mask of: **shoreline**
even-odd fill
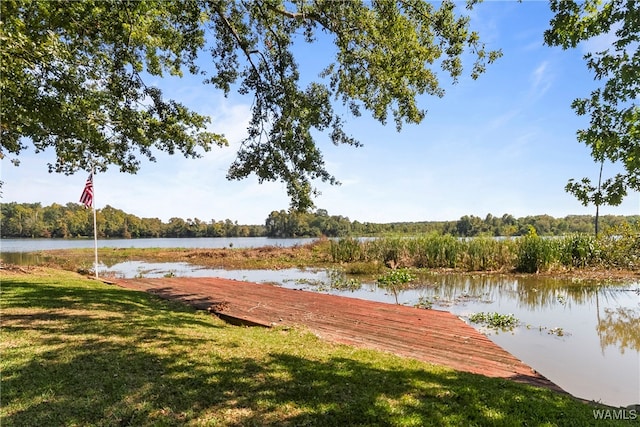
[[[331,260],[331,256],[322,246],[322,242],[288,247],[270,246],[249,248],[98,248],[99,257],[112,262],[125,261],[168,262],[186,262],[193,265],[223,269],[274,270],[289,268],[323,268],[342,267],[347,274],[360,275],[376,275],[388,271],[389,267],[381,262],[373,261],[336,262]],[[472,270],[457,268],[420,268],[408,266],[408,268],[436,274],[477,275],[502,275],[512,277],[534,277],[569,280],[628,282],[640,282],[640,270],[611,269],[592,267],[552,267],[547,270],[533,273],[518,272],[512,269]],[[28,252],[41,259],[39,264],[54,266],[72,270],[86,267],[88,257],[94,250],[86,248],[78,249],[57,249]]]

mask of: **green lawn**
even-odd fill
[[[163,301],[153,296],[86,279],[72,272],[37,268],[28,272],[0,272],[2,323],[0,340],[1,394],[0,426],[154,426],[187,425],[195,426],[286,425],[351,426],[355,425],[414,426],[516,426],[558,425],[567,426],[616,425],[615,421],[595,422],[593,414],[594,407],[550,391],[437,367],[387,354],[323,342],[304,330],[265,329],[231,326],[206,313],[196,311],[178,303]],[[618,421],[618,425],[630,425],[629,421]]]

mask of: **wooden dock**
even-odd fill
[[[179,300],[212,313],[231,323],[270,327],[278,325],[287,326],[303,326],[322,338],[335,342],[380,350],[436,364],[447,366],[457,370],[512,380],[548,388],[563,392],[560,388],[454,315],[446,311],[420,309],[404,306],[283,288],[272,285],[254,283],[218,278],[184,278],[165,278],[117,279],[116,284],[128,288],[145,291],[167,299]]]

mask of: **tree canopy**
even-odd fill
[[[579,2],[571,0],[552,0],[550,6],[555,15],[551,22],[551,28],[544,33],[546,45],[574,48],[579,44],[599,36],[612,38],[611,46],[601,51],[589,52],[584,56],[588,69],[592,71],[597,82],[602,82],[587,97],[574,100],[571,106],[577,114],[590,116],[589,128],[578,130],[576,138],[591,149],[592,158],[600,165],[600,177],[597,186],[588,178],[570,180],[565,189],[577,197],[585,206],[591,202],[595,204],[619,205],[629,189],[640,192],[640,107],[637,102],[640,89],[640,2],[633,0],[588,0]],[[605,161],[622,164],[624,172],[602,181],[602,165]]]
[[[260,182],[280,180],[286,184],[293,208],[303,209],[313,206],[314,180],[338,183],[326,168],[313,131],[326,132],[334,144],[361,145],[344,131],[344,118],[333,106],[340,102],[356,117],[365,109],[383,124],[392,119],[398,131],[406,123],[418,123],[426,116],[416,99],[421,95],[443,96],[442,75],[456,82],[463,72],[463,58],[472,57],[470,75],[476,79],[501,52],[486,50],[477,33],[471,30],[469,17],[449,0],[437,6],[426,0],[377,1],[299,0],[236,0],[128,1],[124,0],[68,2],[4,0],[0,4],[0,28],[1,156],[11,155],[18,162],[20,153],[32,144],[37,152],[54,148],[57,160],[48,169],[69,174],[95,166],[98,171],[114,166],[125,172],[136,173],[144,158],[152,160],[157,152],[179,153],[194,158],[216,145],[227,144],[225,137],[214,132],[216,124],[176,100],[168,99],[149,82],[160,75],[198,74],[212,91],[221,91],[227,96],[233,89],[252,98],[252,114],[247,135],[228,171],[228,179],[242,179],[254,173]],[[303,43],[313,44],[320,36],[332,39],[336,56],[328,58],[323,73],[304,86],[293,47]],[[469,0],[467,9],[477,1]]]
[[[231,219],[219,220],[202,220],[198,218],[171,218],[165,222],[157,218],[141,218],[108,205],[97,210],[97,230],[99,238],[247,237],[322,237],[405,235],[436,234],[463,237],[490,236],[526,236],[533,226],[539,236],[557,236],[575,233],[588,233],[592,231],[593,217],[586,215],[573,215],[562,218],[555,218],[548,215],[539,215],[516,218],[506,213],[500,217],[487,214],[484,219],[473,215],[465,215],[458,220],[385,223],[376,223],[353,221],[343,215],[330,215],[325,209],[318,209],[314,212],[272,211],[262,224],[239,224]],[[93,213],[82,204],[72,203],[43,206],[39,203],[22,203],[10,202],[0,204],[0,226],[3,238],[73,238],[93,235]],[[604,227],[609,229],[640,226],[640,216],[605,215],[602,219]]]

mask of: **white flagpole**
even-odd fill
[[[93,217],[94,239],[94,264],[95,278],[98,279],[98,255],[97,232],[96,210],[95,205],[95,169],[92,165],[92,186],[93,194],[92,203]]]

